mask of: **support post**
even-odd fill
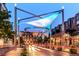
[[[49,32],[50,39],[50,50],[51,48],[51,27],[49,31],[50,33]]]
[[[63,40],[62,41],[63,45],[64,43],[64,37],[63,37],[65,33],[64,24],[64,6],[61,11],[62,13],[62,34],[61,35]]]
[[[19,36],[18,41],[18,45],[20,48],[20,41],[19,30],[19,19],[18,21],[18,32],[17,30],[18,34],[18,38]]]
[[[62,9],[62,34],[63,36],[65,32],[64,27],[64,9]]]
[[[17,33],[17,11],[15,6],[14,8],[14,26],[15,32],[14,41],[14,45],[16,45],[16,41]]]

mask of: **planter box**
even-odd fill
[[[77,49],[71,48],[70,51],[71,54],[77,54]]]
[[[58,47],[57,50],[58,51],[62,51],[62,47]]]

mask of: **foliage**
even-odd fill
[[[0,17],[1,21],[3,19],[7,19],[12,16],[8,14],[11,12],[4,10],[2,11],[0,11]]]
[[[45,43],[49,41],[49,38],[45,36],[43,40],[41,35],[40,37],[35,37],[35,39],[36,39],[38,43]]]
[[[0,39],[2,37],[9,36],[11,33],[11,25],[9,20],[9,16],[10,17],[12,16],[8,14],[10,13],[5,10],[2,11],[0,11]]]

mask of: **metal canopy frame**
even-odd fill
[[[14,14],[15,18],[14,16],[15,20],[15,23],[14,28],[15,26],[16,37],[17,35],[17,22],[18,20],[18,23],[23,20],[34,18],[36,17],[41,18],[43,17],[40,17],[46,15],[57,12],[61,12],[62,10],[55,11],[42,14],[38,15],[35,14],[28,11],[22,9],[15,6],[14,10],[15,8]],[[33,15],[33,16],[25,18],[19,19],[17,20],[17,10],[27,13],[31,15]],[[18,25],[18,27],[19,27],[19,26]]]
[[[62,12],[62,29],[63,29],[62,33],[64,33],[64,9],[63,9],[56,11],[46,13],[38,15],[35,14],[25,10],[18,8],[15,6],[14,9],[14,20],[15,24],[14,22],[15,26],[14,24],[15,32],[16,32],[15,37],[17,37],[17,10],[19,10],[23,12],[28,13],[28,14],[33,15],[33,16],[21,19],[18,20],[18,23],[23,20],[34,18],[36,17],[41,18],[43,17],[40,17],[46,15],[57,12]],[[51,29],[52,23],[51,23],[49,31],[50,33],[50,50],[51,48]],[[19,24],[18,26],[18,32],[19,30]],[[16,41],[15,40],[15,42],[16,42]]]
[[[53,11],[53,12],[48,12],[49,13],[39,14],[39,15],[34,15],[30,17],[27,17],[19,20],[19,21],[26,20],[26,19],[36,18],[37,16],[38,18],[42,18],[41,16],[44,16],[49,14],[52,14],[52,13],[59,12],[60,11],[61,12],[63,10]],[[31,15],[32,15],[32,14]]]

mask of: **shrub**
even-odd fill
[[[71,48],[70,51],[71,54],[77,54],[77,49],[73,48]]]
[[[62,47],[58,47],[57,49],[58,51],[62,51]]]

